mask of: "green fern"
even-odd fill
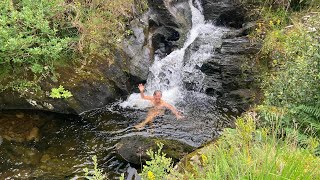
[[[297,108],[310,116],[314,117],[316,120],[320,120],[320,106],[311,106],[301,105],[297,107]]]
[[[311,132],[316,134],[316,136],[320,137],[320,108],[319,106],[315,106],[299,105],[299,106],[292,107],[290,112],[297,121],[297,122],[301,124],[305,132],[311,131]]]
[[[287,108],[271,106],[262,105],[258,107],[259,115],[261,119],[260,126],[265,127],[271,126],[275,131],[280,130],[283,128],[293,128],[295,127],[299,129],[300,133],[311,135],[311,134],[320,137],[320,110],[319,106],[311,106],[303,105],[287,107]]]

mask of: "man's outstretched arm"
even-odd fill
[[[144,95],[144,85],[143,84],[139,84],[138,87],[140,91],[140,95],[142,99],[151,100],[154,98],[152,96],[148,96]]]
[[[164,106],[170,110],[173,112],[171,113],[174,113],[177,119],[182,119],[183,117],[179,111],[177,111],[177,109],[173,106],[165,102],[164,101]]]

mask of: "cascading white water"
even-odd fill
[[[215,47],[221,46],[221,38],[223,29],[217,27],[208,22],[206,23],[202,12],[202,8],[198,0],[194,1],[198,9],[193,4],[192,0],[189,0],[189,4],[192,12],[192,27],[188,35],[188,37],[182,48],[174,51],[164,58],[162,59],[156,56],[153,64],[150,68],[150,72],[145,87],[145,94],[150,95],[156,90],[161,90],[163,95],[164,100],[172,104],[176,104],[177,102],[181,102],[186,94],[186,90],[184,87],[184,82],[193,82],[200,91],[204,76],[200,70],[195,67],[201,67],[204,61],[211,57]],[[149,106],[149,102],[142,100],[137,92],[130,95],[128,99],[120,104],[122,107],[143,108]],[[197,38],[201,42],[197,51],[191,51],[190,58],[185,59],[186,50]]]

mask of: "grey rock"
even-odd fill
[[[145,162],[145,161],[150,159],[150,157],[146,154],[146,150],[153,149],[155,152],[158,148],[156,144],[160,142],[164,144],[162,152],[166,153],[167,157],[171,157],[173,160],[177,160],[181,159],[184,155],[193,151],[194,147],[176,140],[165,139],[148,137],[138,136],[131,136],[133,137],[129,137],[123,138],[117,143],[116,148],[119,155],[120,155],[127,161],[138,165]]]
[[[155,0],[151,1],[149,1],[150,10],[149,21],[149,38],[151,41],[151,46],[154,52],[151,54],[156,53],[156,50],[161,48],[161,52],[164,54],[157,54],[163,57],[173,51],[173,49],[177,48],[182,46],[186,38],[187,33],[191,27],[191,12],[190,8],[188,4],[188,0]]]
[[[245,18],[245,12],[243,8],[239,3],[238,1],[230,0],[204,0],[202,4],[203,5],[204,15],[206,20],[209,20],[215,23],[216,25],[221,26],[236,28],[241,28],[246,19]]]
[[[148,74],[149,68],[152,62],[151,59],[151,54],[149,46],[147,37],[145,33],[146,32],[148,31],[148,24],[146,19],[148,14],[146,14],[140,19],[135,19],[131,22],[129,27],[133,32],[133,34],[126,38],[122,43],[122,49],[126,55],[128,60],[127,62],[127,66],[130,74],[143,80],[146,80]]]
[[[130,166],[127,170],[126,180],[141,180],[141,178],[138,173],[136,169],[131,167]]]

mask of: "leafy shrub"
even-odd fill
[[[18,91],[23,94],[26,89],[36,86],[38,82],[47,77],[55,76],[55,71],[54,64],[62,58],[72,55],[73,50],[70,45],[76,41],[75,36],[67,36],[62,32],[67,30],[71,23],[67,21],[65,16],[67,9],[63,0],[54,0],[50,1],[44,0],[22,0],[18,1],[8,0],[4,0],[0,2],[0,61],[1,83],[4,83],[0,90],[11,88]],[[22,84],[31,84],[32,86],[27,87]]]
[[[283,48],[270,48],[272,51],[270,55],[273,60],[272,63],[273,68],[263,83],[263,90],[265,88],[266,104],[280,106],[291,104],[298,105],[302,104],[313,105],[320,100],[320,92],[319,76],[320,78],[319,65],[320,60],[319,49],[320,43],[315,41],[310,34],[307,34],[305,29],[303,29],[283,34],[281,35],[286,37],[285,38],[282,44]],[[280,38],[277,38],[271,41],[277,42]]]
[[[278,121],[277,124],[290,131],[298,126],[300,134],[311,135],[315,135],[320,137],[320,120],[316,113],[319,109],[320,95],[320,71],[319,67],[320,59],[320,43],[318,40],[320,36],[319,32],[314,29],[319,29],[320,25],[317,21],[320,17],[318,13],[314,13],[302,12],[294,14],[286,9],[277,8],[279,9],[268,9],[262,10],[262,19],[258,21],[256,31],[250,35],[256,40],[260,40],[263,46],[258,56],[260,60],[262,69],[266,70],[261,77],[261,87],[264,92],[264,99],[263,106],[259,106],[264,126],[273,126],[275,118]]]
[[[141,13],[147,9],[147,5],[146,0],[141,1],[129,0],[120,0],[116,1],[104,0],[91,1],[81,0],[70,1],[58,0],[21,0],[17,1],[11,0],[2,0],[0,6],[0,90],[10,89],[17,90],[22,94],[25,92],[30,91],[33,86],[39,86],[35,89],[40,89],[39,85],[42,80],[50,78],[55,82],[58,80],[59,75],[56,69],[62,66],[67,60],[69,66],[71,60],[81,60],[74,63],[82,67],[94,61],[103,60],[107,64],[113,63],[113,52],[118,46],[125,34],[128,22],[132,19],[133,15]],[[21,82],[33,85],[28,87],[19,84]],[[134,6],[135,12],[132,11]]]
[[[170,158],[165,158],[166,154],[162,152],[161,151],[163,147],[163,144],[161,143],[159,144],[157,144],[159,148],[158,151],[155,152],[151,149],[147,151],[147,155],[149,155],[151,159],[150,161],[146,161],[146,165],[143,166],[143,170],[141,174],[141,176],[144,178],[142,179],[155,180],[162,179],[166,177],[166,175],[172,171],[172,165],[173,167],[172,159]]]
[[[28,72],[30,71],[38,76],[45,72],[52,71],[52,63],[66,54],[69,48],[69,44],[73,41],[73,38],[61,36],[60,31],[66,26],[62,23],[67,23],[61,15],[67,10],[62,0],[54,0],[50,1],[38,0],[23,0],[19,1],[5,0],[0,2],[0,27],[1,25],[0,34],[0,64],[18,71],[20,70]]]

